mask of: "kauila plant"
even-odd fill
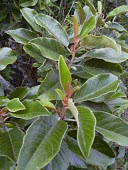
[[[0,122],[1,126],[0,131],[0,170],[7,170],[11,169],[24,170],[58,170],[85,169],[92,170],[96,169],[105,170],[110,170],[118,168],[123,168],[123,170],[128,168],[127,163],[128,129],[128,124],[126,119],[122,116],[127,108],[128,103],[122,79],[127,76],[127,72],[123,70],[122,65],[128,58],[128,47],[126,40],[128,33],[126,29],[121,25],[113,20],[115,16],[117,17],[123,13],[128,12],[128,5],[118,7],[112,11],[105,17],[102,12],[102,4],[99,0],[97,10],[89,0],[85,0],[85,3],[75,3],[74,15],[66,17],[65,22],[60,23],[53,17],[46,14],[46,11],[41,11],[30,8],[38,3],[38,0],[33,0],[32,3],[25,1],[20,4],[20,11],[23,18],[29,24],[28,28],[20,28],[6,31],[17,43],[22,44],[24,51],[29,55],[35,59],[34,67],[37,67],[39,82],[37,86],[30,87],[21,87],[13,88],[8,94],[4,94],[3,84],[0,85],[0,108]],[[0,70],[5,70],[8,64],[12,64],[17,60],[16,53],[12,49],[5,47],[0,49]],[[118,162],[121,157],[123,162]]]

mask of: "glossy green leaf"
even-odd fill
[[[19,158],[18,167],[17,169],[20,170],[35,170],[40,169],[47,165],[55,156],[59,151],[61,144],[62,141],[67,129],[67,124],[63,121],[61,120],[56,123],[54,122],[53,118],[49,117],[43,117],[45,118],[40,118],[34,122],[30,128],[28,130],[26,135],[24,139],[23,146],[22,146]]]
[[[72,80],[71,75],[66,63],[65,62],[64,58],[61,56],[60,56],[58,64],[59,70],[60,82],[61,84],[65,91],[66,89],[66,87],[68,83],[72,84],[71,83]]]
[[[21,100],[27,95],[28,91],[28,89],[24,87],[18,87],[14,89],[15,90],[11,92],[8,97],[9,99],[18,98],[20,99],[18,100]]]
[[[19,0],[20,6],[24,7],[33,6],[37,4],[38,0]]]
[[[94,114],[96,118],[97,121],[96,130],[104,136],[110,140],[117,143],[118,144],[124,146],[128,146],[128,123],[124,121],[118,117],[114,115],[110,114],[106,112],[102,112],[98,111],[100,112],[95,112]]]
[[[54,103],[53,105],[50,101],[46,100],[40,100],[40,104],[45,107],[47,108],[56,110],[55,105],[54,107]]]
[[[24,17],[27,22],[31,25],[34,30],[38,32],[42,32],[42,28],[38,25],[36,23],[34,19],[34,18],[38,13],[33,9],[28,8],[24,8],[22,9],[21,10],[22,16]]]
[[[100,36],[88,35],[82,40],[80,45],[84,47],[91,47],[89,46],[96,47],[109,47],[115,49],[116,51],[120,51],[119,47],[118,46],[115,41],[111,38],[109,38],[106,36]]]
[[[38,14],[35,18],[36,23],[47,30],[50,34],[51,34],[60,42],[65,46],[68,46],[69,45],[68,36],[65,30],[60,24],[58,21],[51,17],[47,15],[43,14]]]
[[[120,6],[116,8],[108,14],[106,18],[107,18],[107,19],[118,15],[122,13],[128,12],[128,5],[123,5],[121,6]]]
[[[95,134],[95,129],[96,121],[95,117],[90,109],[86,108],[82,106],[79,106],[77,107],[78,111],[78,127],[77,138],[79,146],[81,150],[81,151],[85,157],[88,157],[90,153],[90,150],[94,140]]]
[[[12,36],[15,41],[22,44],[27,44],[31,39],[36,38],[37,35],[35,35],[37,34],[27,29],[21,28],[14,30],[8,30],[6,33]]]
[[[94,76],[95,75],[102,73],[111,73],[115,75],[119,75],[122,74],[123,70],[120,64],[116,63],[110,63],[103,60],[93,58],[88,60],[84,63],[84,65],[83,69],[85,70],[90,74]]]
[[[12,64],[16,61],[17,57],[16,58],[16,54],[12,49],[5,47],[4,48],[0,48],[0,71],[6,68],[7,65]]]
[[[56,40],[52,38],[51,38],[39,37],[41,38],[36,38],[30,41],[29,43],[37,47],[40,51],[43,56],[49,59],[56,61],[58,60],[60,55],[61,55],[65,56],[66,52],[63,46],[61,46],[61,44]]]
[[[42,63],[46,60],[45,59],[42,55],[39,49],[34,45],[27,43],[29,44],[27,44],[23,47],[24,51],[32,57],[35,58],[37,62]]]
[[[82,39],[86,37],[87,34],[88,36],[88,33],[94,29],[96,25],[96,20],[95,16],[91,16],[87,21],[85,21],[82,27],[81,31],[79,35],[79,38]]]
[[[7,105],[7,109],[11,112],[16,112],[20,110],[25,110],[26,109],[25,106],[21,103],[23,102],[20,102],[19,98],[15,98],[11,100],[10,100]]]
[[[38,91],[39,97],[39,99],[44,100],[60,100],[59,96],[58,96],[56,91],[54,90],[58,88],[61,89],[61,86],[59,82],[59,74],[57,70],[53,70],[49,72],[46,76],[44,80],[41,84]]]
[[[19,151],[21,147],[23,139],[23,135],[22,131],[17,128],[9,129],[5,128],[7,129],[4,131],[0,130],[0,156],[5,156],[12,160],[16,162],[18,157]]]
[[[86,54],[83,55],[83,57],[87,57],[100,59],[104,60],[108,62],[115,63],[120,63],[126,61],[128,58],[128,53],[123,52],[121,53],[115,51],[114,49],[110,48],[99,48],[101,49],[96,49],[86,53]]]
[[[26,109],[20,111],[14,112],[16,113],[11,113],[11,115],[17,118],[19,118],[26,119],[26,120],[34,118],[40,116],[49,116],[50,114],[50,113],[38,100],[34,101],[30,100],[26,100],[24,101],[23,102],[23,103]]]
[[[86,4],[83,8],[84,11],[86,15],[86,19],[89,19],[92,15],[93,17],[93,14],[90,9]]]
[[[90,73],[86,71],[84,66],[80,65],[78,65],[77,64],[76,69],[77,70],[73,71],[73,74],[81,78],[86,79],[93,77],[92,76]]]
[[[75,102],[80,102],[96,98],[97,97],[99,97],[110,92],[112,92],[116,91],[117,88],[120,82],[117,77],[113,75],[108,73],[103,73],[105,74],[100,74],[89,79],[85,82],[85,83],[76,94],[75,98]]]

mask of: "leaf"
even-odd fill
[[[82,153],[85,158],[88,157],[95,135],[95,130],[96,120],[91,110],[82,106],[78,106],[77,109],[72,101],[72,99],[69,99],[68,102],[68,106],[73,115],[74,116],[77,123],[78,128],[77,133],[77,138],[78,144]]]
[[[46,100],[40,100],[40,104],[45,107],[51,109],[56,110],[56,109],[54,105],[54,103],[53,105],[50,101]]]
[[[67,146],[65,142],[63,141],[61,145],[61,147],[58,153],[53,159],[51,162],[51,166],[52,170],[67,170],[68,166],[69,166],[69,162],[70,160],[69,159],[71,155],[70,151]]]
[[[93,77],[87,80],[85,83],[76,94],[75,97],[75,102],[80,102],[96,98],[97,97],[99,97],[110,92],[112,92],[116,91],[117,88],[120,82],[117,77],[113,75],[108,73],[103,73],[105,74],[100,74]]]
[[[20,6],[25,7],[31,6],[35,6],[37,4],[38,0],[19,0]]]
[[[47,15],[43,14],[38,14],[35,18],[36,23],[47,30],[50,34],[51,34],[60,42],[65,46],[68,46],[69,45],[68,36],[65,30],[60,24],[58,21],[51,17]]]
[[[96,49],[89,52],[88,52],[81,57],[88,57],[92,58],[103,59],[105,61],[113,63],[120,63],[126,61],[128,58],[128,53],[123,52],[121,53],[116,52],[114,49],[108,48],[99,48],[101,49]]]
[[[78,127],[77,136],[78,144],[81,150],[81,151],[85,157],[88,157],[90,153],[90,150],[94,140],[95,134],[95,129],[96,121],[95,117],[90,109],[86,108],[82,106],[79,106],[77,107],[78,111]]]
[[[59,74],[57,70],[51,70],[46,76],[44,80],[41,84],[38,91],[39,96],[38,98],[42,100],[47,100],[45,99],[50,100],[60,100],[59,96],[58,96],[56,91],[54,90],[58,88],[61,89],[61,86],[59,82]]]
[[[40,169],[47,165],[55,156],[59,151],[61,144],[67,129],[67,124],[63,121],[62,120],[58,121],[55,123],[53,123],[54,121],[52,117],[47,117],[43,118],[41,117],[37,120],[36,120],[28,130],[26,135],[24,139],[23,145],[20,152],[18,166],[17,170],[35,170]]]
[[[90,74],[94,76],[95,75],[102,73],[111,73],[118,76],[122,74],[123,70],[120,64],[116,63],[110,63],[100,59],[98,59],[93,58],[88,60],[84,63],[84,65],[83,69],[85,70]]]
[[[15,98],[11,100],[10,100],[7,105],[7,109],[11,112],[16,112],[20,110],[25,110],[26,109],[24,105],[20,102],[19,98]]]
[[[84,106],[87,107],[93,111],[102,111],[112,113],[112,112],[108,105],[107,104],[102,102],[103,103],[97,103],[90,101],[86,101],[85,103],[84,101]]]
[[[73,18],[73,22],[74,36],[74,44],[76,40],[77,40],[79,31],[79,24],[77,19],[74,15]]]
[[[4,47],[5,48],[0,48],[0,71],[6,68],[7,65],[12,64],[16,61],[17,57],[16,58],[16,53],[12,50],[10,48]]]
[[[113,22],[109,24],[104,28],[112,30],[116,30],[120,32],[127,32],[123,26],[118,23],[114,22]]]
[[[35,35],[37,34],[27,29],[21,28],[14,30],[8,30],[6,33],[12,36],[15,41],[22,44],[27,44],[31,39],[36,38],[37,35]]]
[[[102,112],[98,111],[100,112],[94,112],[94,114],[97,120],[96,130],[104,136],[110,140],[117,143],[118,144],[124,146],[128,146],[128,133],[127,128],[128,130],[128,124],[124,121],[118,117],[114,115],[110,114],[106,112]]]
[[[27,95],[28,91],[28,89],[24,87],[18,87],[14,89],[15,90],[8,94],[10,95],[8,97],[10,100],[14,98],[19,98],[19,100],[21,100]]]
[[[65,62],[65,61],[62,56],[60,56],[58,64],[59,69],[59,73],[61,86],[62,86],[65,91],[66,89],[67,83],[71,83],[72,80],[71,75],[66,63]]]
[[[128,12],[128,5],[123,5],[121,6],[120,6],[116,8],[108,14],[106,18],[107,18],[107,19],[118,15],[125,12]]]
[[[102,13],[102,5],[101,1],[98,1],[98,14],[101,15]]]
[[[78,20],[80,25],[82,25],[84,22],[86,18],[86,15],[82,7],[81,8],[81,4],[78,2],[76,2],[77,6],[75,10],[74,15],[77,19]]]
[[[96,9],[95,8],[90,1],[91,0],[85,0],[87,7],[88,5],[91,11],[95,16],[96,13]]]
[[[31,57],[35,58],[37,62],[42,63],[46,60],[45,59],[42,55],[39,49],[35,46],[31,44],[26,44],[23,48],[25,52],[31,56]]]
[[[43,106],[38,100],[34,101],[30,100],[27,100],[23,101],[23,103],[26,109],[22,110],[23,111],[18,111],[14,113],[11,113],[11,115],[17,118],[19,118],[26,119],[26,120],[34,118],[40,116],[49,116],[50,114],[50,112],[44,107]]]
[[[82,40],[80,45],[84,47],[91,47],[89,46],[96,47],[101,47],[99,48],[104,47],[109,47],[114,49],[118,52],[120,52],[120,50],[118,46],[114,40],[110,38],[109,38],[106,36],[100,36],[88,35]]]
[[[38,13],[33,9],[28,8],[25,8],[21,9],[22,16],[24,17],[27,22],[31,25],[34,30],[38,32],[42,32],[43,31],[41,27],[38,25],[36,23],[34,19],[34,18]]]
[[[15,170],[16,167],[15,166],[14,162],[13,162],[8,158],[4,156],[0,156],[0,170],[7,170],[12,169],[10,170]]]
[[[63,46],[56,40],[52,38],[40,37],[41,38],[36,38],[30,41],[29,43],[37,47],[40,51],[42,55],[43,56],[49,59],[56,61],[58,60],[60,55],[61,55],[65,56],[66,52]]]
[[[98,136],[96,136],[94,142],[92,146],[93,149],[95,149],[100,152],[107,156],[111,157],[112,158],[116,157],[115,156],[114,152],[110,147],[103,139]]]
[[[19,151],[21,147],[23,138],[23,134],[22,131],[15,127],[16,128],[11,129],[7,129],[6,127],[6,131],[4,131],[0,130],[0,156],[5,156],[12,160],[16,162],[17,160],[17,156],[18,158]]]
[[[98,151],[97,150],[92,148],[90,152],[90,154],[88,158],[87,157],[85,161],[90,164],[99,166],[103,167],[103,168],[108,166],[114,163],[115,159],[113,158],[111,158]],[[82,159],[84,160],[84,158],[78,146],[77,142],[78,141],[73,138],[68,136],[68,138],[66,138],[66,141],[69,148],[78,156]]]
[[[79,38],[82,39],[86,37],[87,34],[88,36],[88,33],[94,29],[96,25],[96,20],[95,16],[91,16],[87,21],[85,21],[82,27],[81,31],[79,35]]]

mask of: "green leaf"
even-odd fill
[[[18,87],[14,89],[15,90],[8,94],[10,95],[8,97],[10,100],[14,98],[19,98],[19,100],[21,100],[26,96],[28,92],[27,88],[23,87]]]
[[[40,100],[40,104],[45,107],[47,108],[56,110],[55,105],[54,107],[54,103],[53,105],[50,101],[46,100]]]
[[[118,75],[122,74],[123,70],[120,64],[116,63],[110,63],[103,60],[93,58],[88,60],[84,63],[84,65],[83,69],[85,70],[90,74],[94,76],[95,75],[102,73],[112,73],[112,74],[120,76]]]
[[[19,151],[21,147],[23,138],[23,134],[22,131],[17,128],[9,129],[6,128],[6,131],[4,131],[0,130],[0,156],[5,156],[12,160],[16,162],[17,160],[17,156],[18,158]]]
[[[90,0],[85,0],[87,7],[88,5],[91,11],[94,15],[96,14],[96,10],[92,3],[91,4]]]
[[[112,113],[112,111],[111,110],[107,104],[102,102],[103,103],[97,103],[90,101],[86,101],[85,103],[84,101],[84,106],[89,108],[93,111],[102,111]]]
[[[110,147],[103,139],[98,136],[96,136],[94,142],[92,146],[93,149],[95,149],[100,152],[107,156],[111,157],[112,158],[116,157],[115,156],[114,152]]]
[[[16,58],[16,53],[12,50],[10,48],[4,47],[5,48],[0,48],[0,71],[6,68],[7,65],[12,64],[16,61],[17,57]]]
[[[44,100],[60,100],[59,96],[58,96],[56,91],[54,90],[58,88],[61,89],[61,86],[59,82],[59,74],[57,70],[51,70],[46,76],[44,80],[41,84],[38,91],[39,97],[39,99]]]
[[[36,23],[34,19],[34,18],[38,13],[33,9],[28,8],[25,8],[21,9],[22,16],[24,17],[27,22],[31,25],[34,30],[38,32],[42,32],[43,31],[41,27],[38,25]]]
[[[91,47],[89,46],[96,47],[109,47],[115,49],[115,50],[120,52],[120,50],[118,46],[115,41],[111,38],[109,38],[106,36],[100,36],[88,35],[82,40],[80,45],[84,47]]]
[[[65,91],[66,89],[67,83],[71,83],[72,80],[71,75],[66,63],[65,62],[64,58],[61,56],[60,56],[58,64],[59,70],[60,82],[62,86],[64,89]]]
[[[56,40],[52,38],[40,37],[41,38],[36,38],[30,41],[29,43],[37,47],[40,51],[43,56],[49,59],[56,61],[58,60],[60,55],[61,55],[65,56],[66,52],[63,46]]]
[[[34,118],[40,116],[49,116],[50,114],[50,112],[37,100],[38,101],[26,100],[24,101],[23,102],[23,103],[26,109],[20,111],[14,112],[16,113],[11,113],[11,115],[17,118],[19,118],[26,119],[26,120]]]
[[[63,121],[61,120],[56,123],[53,117],[43,117],[45,118],[40,118],[34,122],[30,128],[28,130],[26,135],[24,139],[23,146],[22,146],[19,158],[18,167],[17,169],[20,170],[35,170],[40,169],[47,165],[55,156],[58,152],[64,136],[66,132],[67,128],[67,124]]]
[[[26,109],[24,105],[20,102],[19,98],[15,98],[11,100],[10,100],[7,105],[7,109],[11,112],[16,112],[20,110],[25,110]]]
[[[25,52],[31,56],[31,57],[35,58],[37,62],[42,63],[46,60],[45,59],[42,55],[39,49],[34,45],[30,44],[26,44],[23,48]]]
[[[77,133],[77,138],[78,144],[82,153],[84,157],[88,157],[95,135],[95,130],[96,120],[91,110],[82,106],[79,106],[76,108],[71,98],[70,100],[69,98],[68,102],[68,106],[69,108],[76,120],[78,128]]]
[[[8,9],[6,4],[5,3],[1,3],[0,6],[0,22],[6,18],[8,14]],[[4,14],[4,15],[3,16],[3,14]]]
[[[104,168],[114,163],[115,161],[115,159],[113,158],[111,158],[107,156],[95,149],[91,149],[89,157],[87,157],[85,161],[90,164],[99,166],[103,168]],[[82,154],[78,146],[77,142],[78,141],[73,138],[68,136],[68,138],[66,138],[66,142],[67,142],[69,148],[78,156],[82,159],[84,160],[85,159]]]
[[[35,6],[37,4],[38,0],[19,0],[20,6],[25,7],[31,6]]]
[[[78,20],[80,25],[82,25],[84,22],[86,18],[86,15],[84,11],[79,2],[76,2],[77,6],[76,11],[75,9],[74,15],[77,19]]]
[[[69,45],[68,36],[65,30],[60,24],[58,21],[51,17],[47,15],[43,14],[38,14],[35,18],[36,23],[47,30],[50,34],[51,34],[60,42],[65,46],[68,46]]]
[[[22,44],[26,44],[32,39],[37,37],[36,33],[33,32],[27,29],[21,28],[14,30],[8,30],[6,33],[12,36],[15,41]]]
[[[103,59],[105,61],[113,63],[120,63],[126,61],[128,58],[128,53],[123,52],[121,53],[117,52],[113,49],[109,48],[99,48],[101,49],[96,49],[89,52],[88,52],[81,57],[88,57],[92,58]]]
[[[100,112],[94,112],[94,114],[97,120],[96,130],[104,136],[110,140],[117,143],[118,144],[124,146],[128,146],[128,123],[124,121],[118,117],[114,115],[110,114],[106,112],[102,112],[98,111]]]
[[[121,6],[120,6],[116,8],[108,14],[106,18],[107,18],[107,19],[118,15],[125,12],[128,12],[128,5],[123,5]]]
[[[75,98],[75,102],[80,102],[96,98],[101,96],[110,92],[112,92],[116,91],[117,88],[120,82],[117,77],[113,75],[108,73],[103,73],[105,74],[100,74],[89,79],[85,82],[85,83],[76,94]]]
[[[79,106],[77,107],[78,111],[78,127],[77,138],[79,146],[81,150],[81,151],[85,157],[88,157],[90,153],[90,150],[94,140],[95,134],[95,129],[96,121],[95,117],[90,109],[86,108],[82,106]]]
[[[16,166],[15,168],[15,163],[13,162],[8,158],[4,156],[0,156],[0,170],[11,170],[9,169],[14,170],[15,170]]]
[[[123,26],[118,23],[114,22],[113,22],[109,24],[104,28],[112,30],[116,30],[120,32],[127,32]]]
[[[95,16],[91,16],[87,21],[85,21],[82,27],[81,31],[79,35],[80,40],[81,39],[85,38],[88,33],[95,28],[96,24],[96,20]]]
[[[102,5],[101,1],[98,1],[98,14],[101,15],[102,13]]]

